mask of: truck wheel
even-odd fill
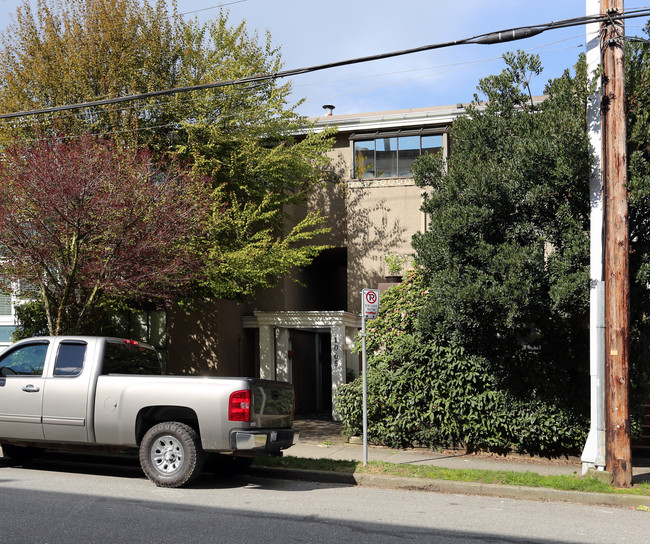
[[[144,436],[139,449],[139,456],[142,469],[148,478],[160,487],[178,487],[188,484],[198,476],[202,468],[204,460],[204,455],[197,432],[188,425],[178,422],[164,422],[151,427]]]
[[[9,458],[15,461],[24,463],[32,460],[42,452],[42,448],[17,446],[10,444],[1,445],[4,457]]]

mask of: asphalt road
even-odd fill
[[[620,543],[650,543],[650,513],[625,509],[547,502],[514,500],[267,479],[256,477],[214,477],[207,474],[189,489],[158,489],[144,477],[134,461],[87,464],[85,458],[76,456],[44,461],[27,468],[0,461],[0,543],[22,544],[117,543],[242,543],[345,542],[356,543],[429,542],[444,544],[529,543],[533,544]]]

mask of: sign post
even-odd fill
[[[363,406],[363,462],[365,467],[368,462],[368,422],[367,399],[367,365],[366,342],[366,320],[376,318],[379,310],[379,301],[380,297],[379,290],[373,289],[364,289],[362,292],[362,330],[361,334],[362,338],[362,384]]]

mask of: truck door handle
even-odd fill
[[[22,390],[29,393],[34,392],[39,392],[40,390],[40,388],[30,384],[22,388]]]

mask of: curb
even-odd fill
[[[262,477],[347,485],[351,485],[456,494],[471,495],[527,500],[566,502],[588,505],[596,505],[616,507],[636,508],[650,505],[650,496],[616,494],[558,490],[546,488],[538,488],[446,480],[398,477],[338,472],[314,471],[314,470],[253,466],[250,473]]]

